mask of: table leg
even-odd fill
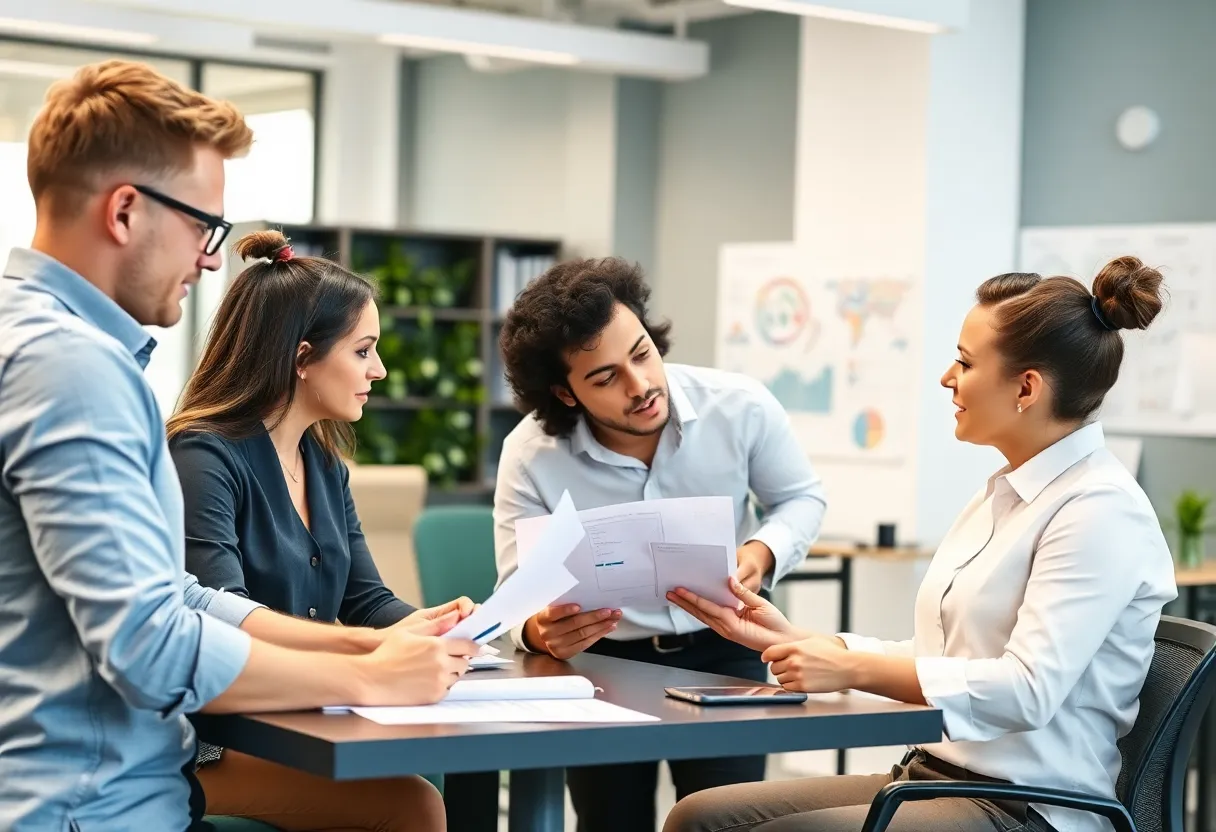
[[[840,602],[839,624],[840,632],[851,632],[852,576],[852,558],[845,557],[841,559],[841,564],[839,572]]]
[[[564,768],[512,770],[509,779],[509,797],[508,826],[509,832],[563,832],[564,827],[565,791]]]
[[[839,572],[839,632],[847,632],[851,631],[852,558],[842,557]],[[846,772],[847,754],[846,749],[837,749],[836,756],[836,773],[843,776]]]

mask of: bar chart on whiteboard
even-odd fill
[[[1118,382],[1107,397],[1099,417],[1110,432],[1196,436],[1216,436],[1216,328],[1216,224],[1143,225],[1023,228],[1018,268],[1045,276],[1064,275],[1078,278],[1088,289],[1103,264],[1120,255],[1134,255],[1163,273],[1166,296],[1164,310],[1146,331],[1123,331],[1125,355]]]

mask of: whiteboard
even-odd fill
[[[1209,360],[1216,358],[1216,224],[1152,224],[1073,227],[1031,227],[1022,230],[1019,260],[1021,270],[1049,276],[1066,275],[1080,279],[1088,288],[1103,264],[1120,255],[1134,255],[1163,273],[1167,296],[1164,310],[1145,332],[1124,330],[1125,355],[1118,382],[1107,397],[1099,416],[1108,432],[1153,435],[1216,436],[1216,372]]]

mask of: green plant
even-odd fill
[[[1180,494],[1175,503],[1175,518],[1180,535],[1189,536],[1195,536],[1207,533],[1211,528],[1206,522],[1208,509],[1212,498],[1206,495],[1202,495],[1193,490],[1187,489]]]
[[[1175,516],[1174,521],[1178,531],[1178,547],[1177,558],[1182,565],[1188,567],[1198,566],[1205,558],[1203,535],[1213,529],[1206,521],[1208,509],[1212,498],[1189,489],[1183,491],[1175,501]]]

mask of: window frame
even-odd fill
[[[310,222],[315,222],[319,211],[322,158],[324,71],[319,68],[235,58],[217,58],[120,45],[111,45],[70,40],[0,33],[0,43],[16,43],[96,53],[100,56],[117,54],[179,62],[188,66],[189,87],[202,92],[205,65],[215,65],[295,72],[310,75],[312,80],[313,138],[313,186]],[[192,296],[188,300],[180,326],[186,327],[187,343],[191,345],[188,351],[186,373],[187,379],[198,361],[198,346],[203,335],[197,299]]]
[[[313,157],[313,191],[310,222],[315,222],[319,207],[319,186],[321,179],[321,138],[322,134],[324,71],[319,68],[235,58],[216,58],[153,50],[122,45],[109,45],[50,38],[42,38],[4,33],[0,33],[0,43],[17,43],[98,53],[102,55],[120,54],[181,62],[188,65],[189,85],[193,90],[202,91],[204,68],[206,64],[295,72],[312,75],[312,103],[314,128]]]

